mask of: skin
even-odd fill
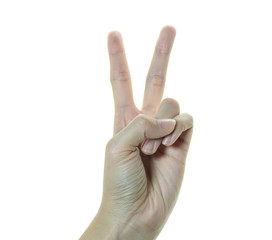
[[[189,149],[193,131],[193,117],[187,113],[180,114],[180,108],[178,102],[171,98],[167,98],[162,101],[168,64],[170,55],[176,34],[175,28],[168,25],[163,27],[158,38],[149,70],[147,75],[143,102],[141,110],[136,107],[133,98],[131,79],[122,38],[120,32],[114,30],[108,34],[108,49],[110,64],[110,79],[113,92],[115,107],[114,127],[113,136],[107,144],[105,152],[104,182],[102,202],[96,216],[81,237],[80,240],[99,239],[156,239],[165,224],[175,205],[183,179],[187,154]]]

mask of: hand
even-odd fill
[[[176,100],[168,98],[161,102],[163,94],[168,63],[176,32],[172,26],[165,26],[161,31],[155,50],[150,68],[147,75],[142,109],[140,111],[135,105],[133,99],[131,80],[121,35],[118,31],[110,32],[108,36],[108,47],[110,62],[110,77],[113,91],[115,106],[114,133],[107,145],[105,155],[104,182],[103,196],[100,208],[95,219],[83,235],[81,239],[92,239],[87,236],[97,236],[93,239],[155,239],[163,228],[174,206],[178,196],[184,173],[186,157],[188,152],[193,130],[193,117],[187,113],[180,114],[179,104]]]

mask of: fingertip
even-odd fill
[[[122,36],[120,32],[116,30],[115,30],[108,32],[108,45],[109,53],[112,54],[114,54],[123,51],[124,49],[122,41]]]
[[[166,25],[162,28],[161,32],[168,32],[166,33],[173,35],[171,36],[176,36],[176,29],[171,25]]]
[[[145,154],[147,155],[151,155],[155,153],[158,149],[161,143],[161,138],[159,139],[146,139],[146,140],[142,146],[143,149],[142,149]],[[152,141],[152,149],[153,150],[149,151],[146,152],[144,147],[145,143],[151,142],[149,141]]]
[[[147,155],[149,155],[153,154],[155,146],[155,140],[149,139],[147,139],[143,145],[142,147],[142,151]]]
[[[121,33],[117,30],[113,30],[109,32],[108,35],[108,39],[111,40],[115,40],[120,38],[121,37]]]
[[[166,146],[170,146],[171,145],[172,135],[171,133],[170,135],[169,135],[165,137],[164,138],[162,142],[162,144]]]

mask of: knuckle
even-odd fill
[[[147,81],[151,83],[152,85],[157,86],[163,86],[165,81],[165,76],[161,74],[153,74],[149,76],[148,75]]]
[[[141,113],[141,114],[138,115],[135,120],[135,125],[140,128],[145,128],[147,124],[148,120],[148,119],[147,115]]]
[[[165,55],[169,54],[171,50],[169,46],[166,44],[161,44],[157,46],[156,52],[159,54],[165,54]]]
[[[109,52],[109,55],[112,56],[117,56],[123,54],[124,54],[124,50],[122,48],[120,51],[120,49],[116,51],[113,51]]]
[[[115,144],[116,146],[114,139],[115,138],[112,138],[107,142],[106,147],[106,151],[108,152],[112,152],[113,150],[114,148],[115,150]]]
[[[127,71],[116,71],[118,72],[113,72],[112,76],[111,80],[112,78],[112,81],[118,81],[125,82],[130,81],[131,77],[129,72]]]
[[[151,126],[152,122],[151,117],[148,116],[148,115],[140,113],[135,119],[134,123],[136,128],[141,132],[143,131],[145,134],[145,130]]]
[[[165,98],[162,102],[162,104],[164,104],[172,108],[172,109],[176,109],[174,110],[179,113],[180,111],[180,106],[177,100],[176,100],[172,98]]]
[[[191,126],[193,126],[193,116],[192,115],[188,113],[184,113],[185,117],[187,118],[189,123],[190,123]]]

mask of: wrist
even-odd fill
[[[99,211],[91,223],[83,234],[80,238],[79,240],[95,240],[93,239],[102,240],[115,240],[119,239],[118,232],[118,227],[114,225],[116,224],[110,220],[112,219],[110,219],[104,215]]]
[[[134,240],[154,240],[158,234],[148,232],[137,224],[135,220],[134,223],[128,221],[120,220],[115,218],[109,214],[105,213],[104,211],[100,209],[94,219],[80,238],[79,240],[125,240],[129,239]]]

